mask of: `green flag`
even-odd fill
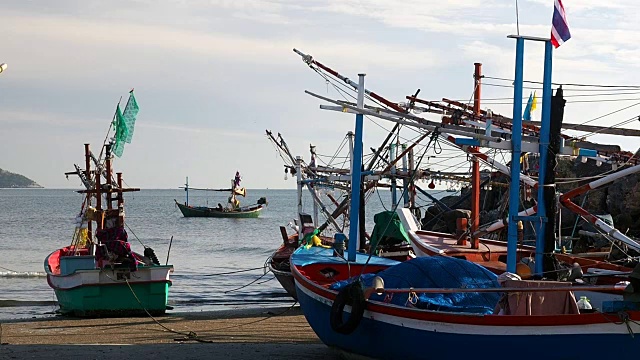
[[[133,90],[131,90],[129,99],[125,107],[124,111],[122,115],[126,124],[127,131],[128,131],[126,139],[126,143],[130,143],[133,135],[135,122],[139,109],[137,102],[134,95]]]
[[[116,116],[115,125],[116,129],[115,134],[115,143],[113,149],[114,154],[119,157],[121,157],[124,149],[125,142],[129,135],[129,133],[126,122],[120,109],[119,104],[118,104],[116,112]]]

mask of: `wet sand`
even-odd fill
[[[159,323],[148,317],[83,319],[60,317],[47,319],[10,320],[1,322],[0,344],[0,359],[115,359],[143,358],[156,359],[215,359],[223,357],[230,359],[340,359],[338,353],[321,343],[306,321],[299,307],[290,308],[246,309],[214,312],[178,313],[155,318]]]

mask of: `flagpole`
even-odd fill
[[[515,0],[516,16],[517,33],[518,37],[520,35],[519,30],[519,15],[518,4],[518,0]]]
[[[106,144],[109,137],[109,134],[113,126],[113,121],[114,123],[117,111],[117,108],[121,102],[122,98],[122,95],[119,100],[111,122],[104,141],[103,142],[103,146],[102,146],[100,154],[98,158],[98,162],[102,161],[101,160],[105,144]]]

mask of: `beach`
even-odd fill
[[[124,358],[193,359],[215,359],[223,357],[231,359],[304,359],[340,359],[339,354],[321,343],[306,321],[299,307],[289,307],[243,309],[207,312],[177,313],[155,318],[145,317],[83,319],[79,318],[57,317],[49,319],[4,320],[1,324],[0,344],[0,359],[26,359],[30,358],[45,359],[105,359]]]

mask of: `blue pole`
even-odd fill
[[[544,180],[547,172],[548,150],[550,139],[550,124],[552,91],[551,87],[552,63],[552,54],[553,48],[550,40],[545,41],[545,54],[542,103],[542,109],[539,150],[540,154],[539,161],[539,165],[537,207],[537,215],[541,218],[547,217],[544,195]],[[536,243],[535,266],[535,274],[543,274],[543,256],[545,244],[545,234],[546,222],[540,220]]]
[[[363,151],[363,116],[360,112],[356,117],[355,132],[353,148],[353,157],[351,173],[351,198],[349,234],[348,253],[348,261],[353,262],[356,260],[357,245],[359,241],[359,230],[360,192],[362,176],[361,172]],[[365,74],[358,74],[359,78],[357,104],[359,109],[364,109],[364,80]]]
[[[507,272],[516,273],[517,237],[517,222],[516,218],[519,210],[519,190],[521,146],[522,136],[522,113],[523,69],[524,41],[523,37],[516,37],[516,48],[515,71],[513,108],[512,145],[512,154],[510,174],[509,201],[508,243],[507,244]]]

